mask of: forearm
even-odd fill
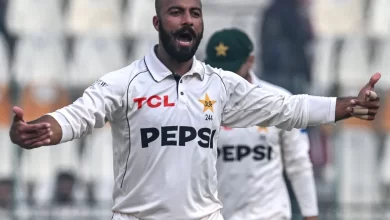
[[[339,97],[341,98],[337,98],[336,104],[335,115],[335,121],[337,121],[349,118],[350,117],[351,117],[350,111],[348,111],[348,108],[351,104],[351,100],[357,98],[351,97]]]
[[[50,124],[50,130],[52,133],[51,137],[50,138],[50,143],[46,145],[55,145],[60,143],[62,136],[62,130],[60,125],[52,116],[48,115],[45,115],[35,120],[28,122],[28,124],[34,124],[45,123]]]

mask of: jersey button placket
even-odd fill
[[[186,102],[185,93],[185,89],[184,91],[185,85],[183,77],[184,77],[184,76],[180,79],[178,87],[179,89],[178,88],[179,94],[178,98],[179,102],[180,102],[185,104]]]

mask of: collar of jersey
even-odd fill
[[[262,85],[261,81],[256,75],[253,71],[254,70],[250,70],[249,72],[249,76],[250,75],[252,80],[251,84],[257,85],[257,86],[261,87],[261,83]]]
[[[157,57],[154,50],[153,46],[150,51],[145,57],[145,64],[148,70],[154,79],[155,80],[159,82],[161,81],[172,74],[172,73]],[[197,60],[195,56],[194,55],[193,64],[190,70],[184,75],[192,75],[197,74],[199,75],[201,80],[203,80],[204,76],[204,69],[201,63]]]

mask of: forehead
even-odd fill
[[[201,8],[201,0],[161,0],[161,8],[166,10],[172,7],[192,8]]]

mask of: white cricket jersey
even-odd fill
[[[61,142],[69,141],[91,133],[94,128],[102,128],[107,121],[111,124],[113,143],[115,185],[113,194],[114,202],[113,211],[132,215],[137,218],[150,220],[175,219],[198,219],[207,217],[220,210],[222,206],[218,198],[216,165],[217,159],[217,141],[221,125],[233,127],[244,127],[256,125],[267,126],[277,126],[287,130],[325,123],[334,123],[336,98],[317,97],[305,95],[295,96],[287,96],[277,95],[255,86],[233,73],[213,68],[194,58],[191,69],[177,81],[174,78],[172,72],[165,67],[156,56],[153,48],[145,57],[122,69],[106,74],[90,87],[86,89],[83,96],[70,105],[51,114],[59,123],[63,132]]]
[[[218,141],[218,158],[217,165],[219,198],[223,204],[222,214],[225,220],[266,220],[275,219],[282,220],[291,218],[291,212],[289,196],[283,176],[283,165],[286,170],[287,175],[291,182],[303,216],[317,216],[318,212],[316,192],[311,162],[309,156],[309,140],[305,130],[295,129],[287,131],[274,127],[263,127],[255,126],[247,128],[236,128],[222,127]],[[287,96],[292,94],[281,88],[260,80],[251,72],[252,83],[258,85],[263,89]]]

